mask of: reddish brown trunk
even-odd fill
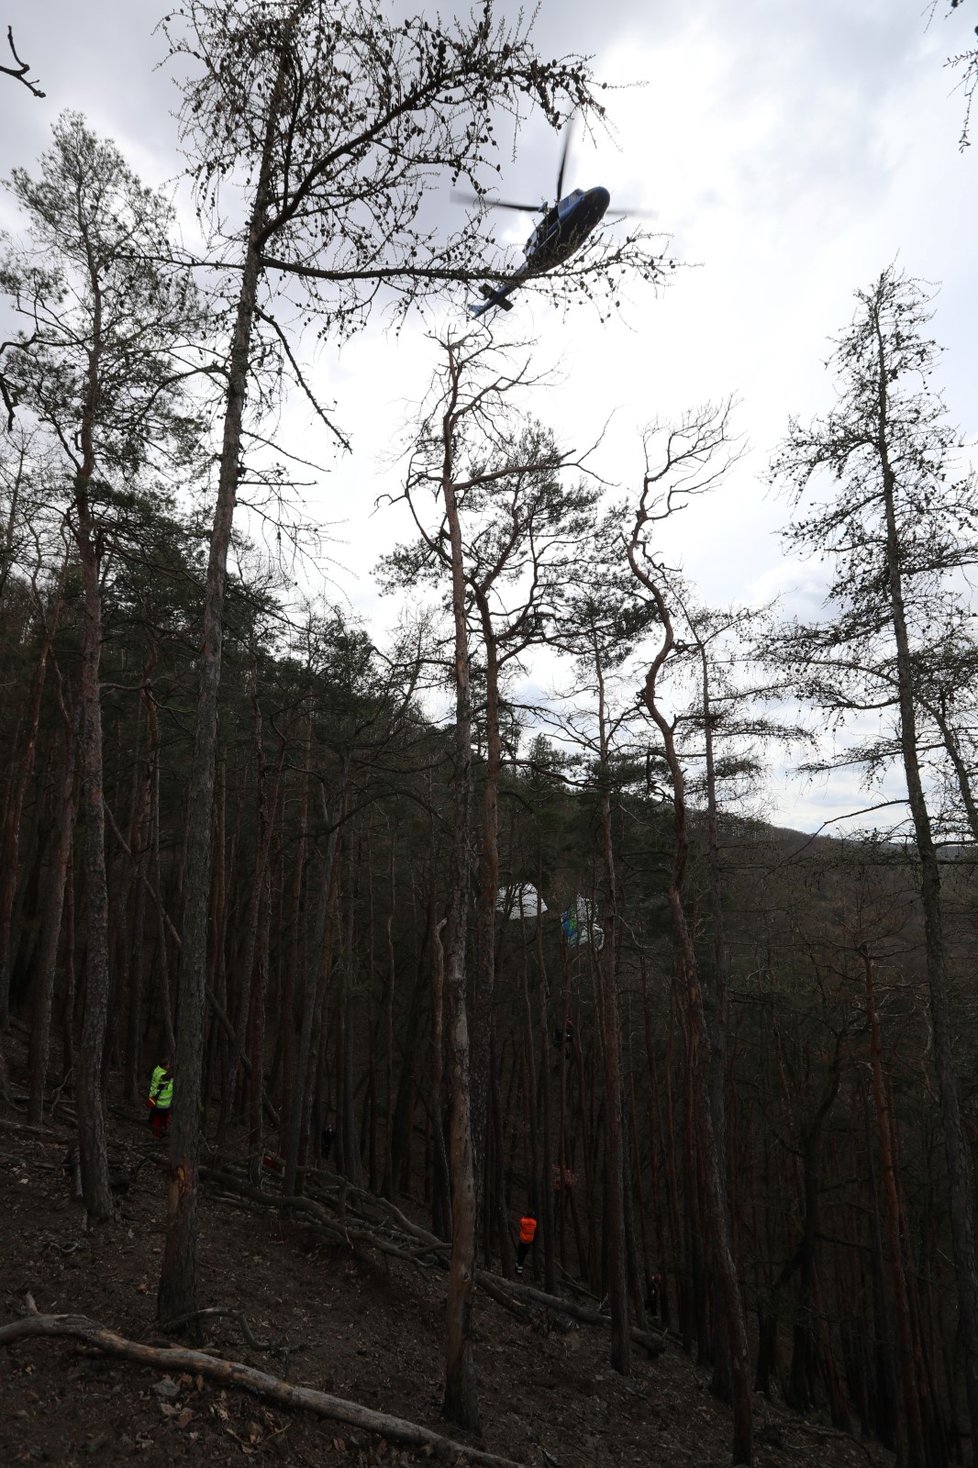
[[[300,1026],[292,1087],[288,1099],[288,1120],[285,1173],[283,1179],[283,1193],[289,1197],[299,1191],[298,1180],[307,1113],[307,1103],[315,1084],[315,1059],[317,1051],[315,1021],[323,1003],[332,944],[332,914],[335,907],[338,885],[338,860],[339,830],[345,811],[347,770],[343,770],[343,784],[328,841],[323,870],[319,877],[318,895],[312,932],[308,948],[300,1014]]]
[[[900,1212],[893,1152],[892,1119],[887,1099],[882,1064],[882,1041],[874,990],[873,961],[864,945],[860,950],[864,970],[865,998],[870,1041],[870,1061],[886,1212],[888,1254],[897,1330],[899,1370],[904,1409],[896,1418],[898,1464],[905,1464],[907,1468],[923,1468],[924,1460],[923,1434],[914,1365],[913,1337],[900,1231]]]
[[[28,1122],[38,1125],[42,1119],[45,1089],[49,1064],[51,1023],[58,948],[61,934],[65,892],[72,848],[76,809],[76,764],[77,732],[65,715],[65,753],[58,820],[58,836],[43,920],[43,932],[35,981],[30,1047],[30,1080]]]
[[[298,815],[298,831],[292,877],[288,927],[288,945],[283,986],[282,1013],[280,1024],[281,1042],[281,1119],[278,1147],[283,1156],[287,1148],[288,1098],[293,1094],[294,1072],[294,1017],[296,977],[299,965],[300,939],[300,917],[302,908],[303,880],[308,845],[309,779],[312,720],[307,716],[305,723]]]
[[[7,800],[0,865],[0,1031],[5,1030],[9,1021],[9,1001],[11,958],[11,922],[19,871],[19,852],[20,830],[24,799],[33,772],[43,691],[46,678],[47,665],[60,616],[62,598],[60,584],[34,675],[26,719],[26,732],[21,756]]]
[[[103,1054],[109,1007],[108,895],[105,850],[102,732],[99,674],[102,636],[98,554],[88,495],[95,461],[90,452],[76,486],[76,536],[84,583],[84,608],[80,684],[81,717],[80,756],[85,864],[85,988],[76,1085],[81,1176],[86,1210],[94,1221],[111,1217],[112,1201],[109,1189],[102,1079]],[[90,439],[91,424],[89,419],[82,436]]]
[[[385,1109],[383,1178],[388,1185],[393,1173],[392,1156],[395,1104],[394,1063],[394,1006],[396,983],[396,967],[393,928],[396,898],[395,863],[396,842],[392,837],[390,854],[389,887],[390,910],[385,927],[387,968],[383,1009],[385,1052]]]
[[[473,1158],[478,1210],[484,1181],[485,1145],[490,1083],[489,1076],[494,1008],[496,921],[495,907],[499,883],[498,829],[498,790],[502,759],[499,719],[498,667],[494,633],[488,604],[477,592],[486,664],[486,709],[485,718],[486,752],[482,806],[481,844],[475,918],[473,1036],[471,1062],[471,1091]]]
[[[444,952],[441,934],[448,919],[441,919],[433,933],[433,961],[431,979],[432,1006],[430,1126],[434,1159],[434,1179],[432,1189],[432,1230],[440,1237],[449,1238],[452,1230],[451,1183],[443,1119],[445,1111],[444,1076],[444,1030],[445,1008],[444,983]]]
[[[598,992],[604,1077],[606,1168],[604,1239],[607,1254],[608,1292],[611,1317],[611,1365],[626,1376],[631,1366],[631,1328],[627,1274],[624,1179],[625,1160],[622,1109],[621,1048],[618,985],[618,900],[609,788],[602,789],[600,802],[601,912],[605,940],[597,959]],[[610,754],[602,654],[595,639],[593,653],[598,692],[598,718],[601,764],[607,770]]]
[[[541,1110],[541,1176],[537,1202],[540,1212],[542,1239],[536,1247],[542,1249],[544,1268],[544,1287],[547,1293],[557,1294],[553,1160],[551,1129],[550,1044],[550,1027],[548,1013],[549,986],[544,954],[542,918],[535,921],[535,936],[534,949],[538,978],[538,1017],[540,1054],[539,1083]],[[537,879],[537,891],[542,892],[542,873],[538,868]]]

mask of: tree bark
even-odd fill
[[[604,945],[597,958],[605,1100],[606,1179],[604,1232],[608,1266],[608,1291],[611,1313],[611,1366],[626,1376],[630,1370],[630,1325],[626,1249],[624,1181],[625,1160],[622,1112],[621,1035],[618,996],[617,955],[618,951],[617,890],[611,818],[611,793],[606,787],[601,791],[600,812],[603,899],[601,913],[604,929]],[[603,672],[598,654],[599,714],[602,765],[607,769],[608,753]]]
[[[925,1460],[923,1435],[914,1359],[913,1335],[901,1240],[900,1213],[893,1149],[890,1114],[883,1075],[881,1031],[874,990],[874,963],[866,948],[862,945],[860,952],[864,970],[864,986],[870,1045],[870,1063],[886,1210],[888,1254],[897,1331],[897,1354],[903,1399],[903,1413],[898,1413],[896,1423],[897,1463],[908,1468],[923,1468]]]
[[[103,1055],[109,1005],[108,892],[106,864],[100,673],[102,633],[98,550],[89,497],[95,464],[92,436],[93,409],[86,408],[82,430],[84,464],[76,482],[76,534],[84,586],[84,603],[80,687],[81,716],[80,755],[82,797],[81,808],[84,827],[86,940],[84,997],[75,1094],[78,1115],[79,1153],[84,1201],[89,1217],[96,1222],[112,1217],[112,1200],[109,1187],[102,1080]],[[95,352],[92,353],[90,400],[97,399]]]
[[[485,1156],[490,1086],[489,1069],[492,1052],[493,1003],[496,963],[496,901],[499,883],[498,824],[498,791],[502,759],[502,751],[499,722],[499,673],[495,635],[488,606],[483,596],[479,601],[480,619],[486,663],[486,700],[485,719],[486,755],[482,803],[481,843],[474,929],[474,993],[473,1016],[474,1032],[471,1061],[471,1089],[473,1162],[476,1187],[476,1205],[479,1210],[485,1178]]]
[[[0,864],[0,1031],[6,1030],[9,1021],[9,1006],[11,966],[12,913],[19,874],[19,853],[20,828],[24,799],[34,767],[42,698],[48,662],[62,607],[62,588],[59,584],[55,602],[45,634],[34,675],[26,723],[27,728],[24,745],[8,796],[3,829],[2,860]]]
[[[312,1059],[317,1050],[314,1044],[314,1022],[325,984],[329,954],[331,950],[330,915],[335,903],[338,874],[337,856],[341,825],[345,812],[347,771],[344,766],[338,804],[328,839],[323,871],[320,878],[312,935],[308,948],[300,1014],[300,1029],[291,1090],[286,1100],[288,1119],[285,1174],[283,1180],[283,1190],[288,1196],[298,1192],[298,1181],[307,1097],[313,1084]]]
[[[65,752],[59,808],[57,844],[44,913],[43,927],[34,992],[30,1045],[30,1076],[28,1118],[31,1123],[41,1123],[49,1063],[51,1028],[58,948],[61,936],[65,893],[72,848],[77,800],[75,787],[76,775],[77,728],[64,711]]]

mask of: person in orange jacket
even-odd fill
[[[523,1275],[523,1267],[528,1253],[534,1242],[538,1225],[537,1214],[530,1209],[520,1220],[519,1229],[519,1238],[517,1250],[516,1269],[517,1275]]]

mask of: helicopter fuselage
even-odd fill
[[[529,237],[524,248],[526,272],[534,274],[545,273],[563,262],[579,248],[596,227],[609,207],[610,196],[607,190],[599,186],[586,191],[575,189],[551,207]]]
[[[575,189],[546,211],[524,246],[525,263],[507,283],[495,289],[487,286],[482,287],[484,302],[468,307],[472,317],[479,317],[495,306],[508,311],[512,307],[507,298],[526,278],[546,273],[566,261],[584,242],[597,226],[609,207],[610,197],[608,190],[598,186],[586,191]]]

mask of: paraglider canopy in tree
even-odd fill
[[[519,883],[498,889],[495,910],[510,919],[534,918],[547,912],[547,905],[532,883]]]

